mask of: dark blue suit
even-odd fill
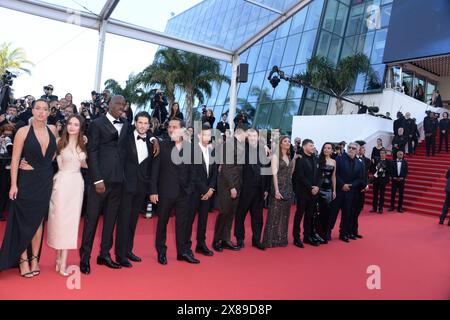
[[[364,178],[364,165],[359,161],[356,158],[352,159],[346,154],[336,159],[336,170],[337,192],[336,198],[332,205],[329,229],[328,232],[328,236],[331,236],[332,229],[334,228],[339,210],[342,210],[340,229],[340,237],[346,237],[351,234],[351,227],[352,205],[356,198],[356,192],[360,192],[365,187]],[[342,187],[346,184],[352,184],[350,191],[346,192],[342,191]]]

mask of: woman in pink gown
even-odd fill
[[[78,231],[80,220],[82,207],[84,187],[84,183],[80,169],[81,167],[86,168],[86,150],[83,132],[83,127],[84,123],[83,118],[77,115],[73,115],[68,118],[67,124],[58,142],[57,153],[57,159],[59,170],[54,179],[53,189],[50,204],[48,220],[48,234],[47,241],[48,245],[57,251],[56,262],[56,271],[64,276],[68,276],[66,270],[67,264],[68,250],[77,249],[78,237]]]

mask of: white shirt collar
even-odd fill
[[[145,136],[141,136],[138,132],[136,128],[134,131],[134,136],[137,141],[137,137],[140,136],[144,138],[146,138],[146,134]]]
[[[115,119],[108,111],[106,115],[106,116],[110,122],[114,124],[114,120],[115,121],[119,119]]]

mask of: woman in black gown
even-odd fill
[[[47,125],[47,119],[50,113],[48,101],[40,99],[36,101],[32,109],[33,117],[31,125],[19,129],[15,137],[11,167],[11,187],[9,195],[12,202],[10,209],[8,222],[0,254],[0,271],[19,266],[21,276],[28,278],[39,275],[40,271],[38,262],[39,258],[43,231],[43,222],[48,212],[53,183],[53,170],[52,163],[56,150],[56,127]],[[25,160],[25,164],[19,166],[21,158]]]
[[[323,146],[319,157],[320,161],[320,173],[322,176],[322,183],[320,187],[319,210],[318,223],[316,224],[318,233],[326,244],[331,238],[331,234],[329,226],[331,203],[336,197],[336,161],[331,158],[333,151],[333,147],[331,143],[325,143]]]

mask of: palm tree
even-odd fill
[[[137,77],[137,81],[146,88],[152,88],[156,85],[160,85],[162,90],[164,91],[170,106],[175,102],[175,91],[177,84],[177,80],[180,76],[180,72],[179,67],[181,63],[180,55],[178,50],[171,48],[165,48],[157,51],[154,62],[141,72]]]
[[[129,78],[126,82],[123,88],[116,80],[112,79],[108,79],[105,83],[105,89],[111,90],[114,95],[121,95],[132,104],[136,104],[139,107],[146,104],[150,101],[150,93],[140,86],[137,75],[131,74],[130,73]]]
[[[205,98],[211,95],[213,84],[219,85],[223,82],[230,82],[229,78],[221,74],[220,69],[220,64],[217,60],[207,57],[170,48],[159,49],[155,57],[155,62],[144,71],[139,77],[144,85],[152,86],[156,84],[160,84],[168,99],[169,103],[173,103],[175,94],[175,89],[178,87],[184,91],[186,95],[186,113],[185,117],[187,125],[192,125],[193,117],[193,109],[196,97],[200,103],[204,103]]]
[[[26,73],[31,74],[30,70],[25,67],[28,65],[33,66],[32,62],[26,59],[26,55],[24,49],[18,48],[13,49],[11,43],[2,43],[0,46],[0,75],[4,74],[7,69],[12,72],[17,71],[21,71]]]
[[[323,91],[331,93],[337,100],[336,102],[337,114],[342,114],[343,110],[343,98],[351,89],[355,82],[358,75],[362,73],[366,73],[370,83],[375,83],[379,82],[376,74],[371,67],[369,58],[365,54],[359,53],[342,59],[334,66],[326,57],[315,56],[308,60],[306,72],[296,75],[293,79],[307,86],[311,86]]]

